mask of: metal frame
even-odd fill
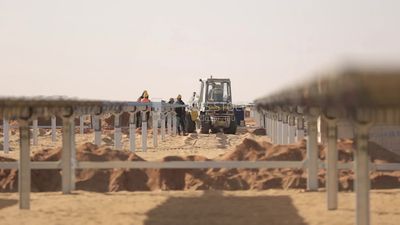
[[[13,162],[0,162],[0,169],[19,169],[19,189],[20,209],[30,209],[30,201],[31,169],[61,169],[62,173],[62,190],[63,194],[68,194],[75,189],[75,169],[85,168],[85,162],[76,162],[75,139],[75,126],[74,121],[75,117],[81,118],[80,122],[82,134],[82,115],[89,115],[94,116],[95,144],[101,145],[101,121],[100,117],[106,113],[110,113],[116,115],[115,120],[115,148],[118,149],[122,148],[119,117],[122,112],[127,112],[131,113],[130,124],[131,125],[135,117],[135,112],[140,111],[146,111],[151,109],[153,103],[121,102],[80,100],[60,98],[0,98],[0,116],[4,119],[5,139],[7,139],[5,153],[8,149],[9,127],[8,120],[18,120],[20,133],[20,157],[19,161]],[[42,117],[47,118],[51,117],[52,121],[52,140],[55,141],[55,133],[56,127],[55,120],[55,116],[60,116],[63,120],[62,133],[62,154],[60,162],[30,162],[30,130],[29,123],[33,120],[33,144],[37,145],[38,127],[37,117]],[[168,112],[172,116],[175,108],[187,106],[161,103],[161,113]],[[147,150],[147,123],[145,118],[143,121],[143,132],[142,139],[143,151]],[[135,151],[135,127],[130,125],[131,150]],[[104,162],[104,165],[98,164],[93,164],[102,167],[109,168],[109,162]],[[123,168],[127,166],[122,161]],[[156,147],[157,139],[154,139]],[[144,112],[142,115],[147,116]]]
[[[370,182],[368,174],[371,166],[367,150],[368,146],[368,136],[370,127],[375,124],[383,124],[396,125],[400,124],[400,75],[400,68],[393,68],[389,69],[381,68],[346,67],[313,79],[306,83],[285,89],[279,92],[256,101],[256,106],[259,112],[278,113],[285,111],[290,113],[294,116],[299,115],[298,128],[303,126],[301,118],[305,118],[307,122],[307,160],[311,160],[308,164],[308,189],[314,190],[318,187],[315,183],[316,176],[315,172],[318,168],[315,158],[315,146],[318,139],[315,123],[318,116],[322,116],[328,124],[327,191],[328,209],[333,210],[337,208],[337,156],[336,142],[337,138],[337,120],[349,121],[354,125],[356,142],[355,161],[353,166],[356,176],[356,224],[369,225],[369,198]],[[374,165],[380,168],[398,170],[400,164],[390,165]],[[302,132],[298,133],[298,137],[302,138]],[[287,110],[293,108],[297,110]]]

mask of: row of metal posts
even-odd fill
[[[62,136],[62,153],[61,157],[62,185],[62,191],[65,195],[75,189],[75,171],[77,163],[76,161],[75,140],[75,124],[74,120],[75,116],[72,115],[68,117],[63,117]],[[30,153],[30,148],[31,142],[29,120],[18,120],[20,140],[20,158],[18,166],[19,174],[19,205],[20,209],[30,209],[30,203],[31,170]],[[153,129],[154,133],[153,140],[154,147],[157,147],[158,125],[158,120],[161,119],[161,139],[165,141],[165,117],[168,120],[167,125],[168,134],[173,135],[176,131],[176,113],[172,110],[168,112],[158,111],[152,112],[153,124]],[[129,128],[130,132],[130,150],[135,151],[135,135],[136,129],[135,118],[136,112],[130,113],[130,124]],[[95,132],[95,144],[101,145],[101,120],[100,115],[94,115],[93,125]],[[122,147],[121,140],[120,113],[115,116],[115,146],[117,149]],[[143,117],[142,128],[142,139],[143,151],[147,151],[147,126],[146,113],[142,113]],[[4,119],[3,124],[5,153],[9,151],[9,121]],[[33,139],[32,144],[37,144],[38,128],[37,118],[32,118],[33,124]],[[56,141],[56,117],[51,117],[52,141]],[[83,133],[83,116],[80,116],[80,133]]]
[[[267,113],[263,114],[256,115],[260,117],[259,122],[260,126],[266,129],[266,134],[271,138],[271,142],[275,144],[292,144],[296,142],[300,141],[304,139],[304,116],[297,116],[285,114],[281,114],[281,115],[273,113]]]
[[[306,161],[307,173],[307,189],[311,191],[318,191],[318,173],[319,167],[318,152],[318,117],[321,116],[327,124],[327,149],[326,166],[327,180],[326,184],[327,194],[327,206],[328,210],[336,210],[338,207],[338,175],[337,124],[337,119],[329,117],[320,113],[318,109],[312,107],[307,115],[289,115],[284,113],[266,112],[257,114],[257,123],[266,129],[266,134],[271,138],[271,142],[275,144],[290,144],[304,139],[304,119],[307,124],[307,157]],[[369,196],[370,185],[369,170],[368,139],[369,131],[372,124],[368,123],[355,122],[355,136],[356,150],[354,153],[354,169],[356,177],[355,189],[356,195],[356,224],[370,224],[369,211],[370,207]],[[297,125],[297,131],[295,125],[295,121]]]
[[[161,140],[164,141],[166,133],[170,135],[176,135],[177,131],[177,123],[176,114],[174,111],[168,112],[152,111],[153,127],[153,146],[158,148],[158,122],[161,121]],[[114,147],[117,151],[122,149],[122,130],[120,120],[121,113],[115,113],[114,130],[115,128],[114,137]],[[135,123],[136,112],[130,113],[129,134],[130,145],[129,150],[134,152],[136,149],[136,121]],[[102,141],[101,136],[101,115],[94,115],[93,118],[94,140],[94,144],[100,146]],[[8,153],[10,149],[10,127],[8,119],[3,119],[3,149],[5,153]],[[146,113],[142,113],[142,147],[143,151],[147,151],[147,124]],[[38,145],[39,128],[37,118],[32,121],[32,145]],[[57,142],[56,129],[57,131],[56,117],[52,115],[51,120],[51,138],[52,142]],[[84,134],[84,116],[80,116],[80,122],[79,126],[80,134]],[[167,132],[165,128],[165,119],[167,119]]]
[[[273,112],[264,112],[262,116],[263,124],[267,134],[270,138],[273,144],[292,144],[304,139],[304,119],[307,123],[307,130],[308,136],[306,137],[307,141],[307,173],[308,177],[307,182],[307,189],[313,191],[318,190],[318,130],[317,125],[318,115],[318,111],[311,111],[307,116],[299,115],[282,112],[277,113]]]

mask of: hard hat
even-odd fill
[[[183,97],[179,94],[177,97],[177,99],[181,99]]]
[[[149,95],[146,89],[143,93],[143,97],[146,98],[150,97],[149,96]]]

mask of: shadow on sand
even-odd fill
[[[17,200],[5,199],[0,199],[0,210],[14,205],[18,203],[18,201]]]
[[[210,191],[199,197],[171,197],[164,203],[151,211],[147,214],[148,218],[144,224],[147,225],[172,225],[214,225],[218,224],[239,225],[253,225],[268,224],[272,225],[277,224],[306,225],[305,221],[298,213],[291,200],[288,196],[256,196],[252,197],[248,196],[223,196],[218,192]]]

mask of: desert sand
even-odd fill
[[[70,195],[63,195],[57,192],[47,193],[32,193],[32,207],[30,211],[18,210],[17,194],[0,194],[0,220],[2,225],[30,224],[34,225],[49,224],[95,224],[138,224],[153,225],[158,224],[173,225],[183,225],[192,224],[201,225],[206,224],[210,225],[219,224],[241,225],[280,224],[310,225],[325,224],[349,225],[355,223],[354,193],[339,193],[339,209],[335,211],[327,211],[325,205],[325,192],[305,192],[290,190],[268,190],[266,191],[215,191],[143,192],[98,193],[78,191]],[[400,190],[371,191],[371,224],[388,225],[398,224],[400,218]]]

